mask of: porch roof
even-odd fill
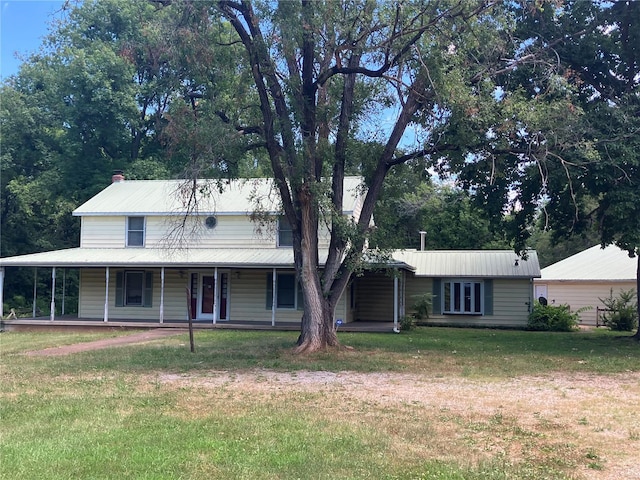
[[[34,267],[144,267],[210,267],[251,268],[294,267],[293,249],[289,248],[256,248],[196,249],[180,250],[137,248],[71,248],[66,249],[4,258],[0,258],[0,267],[11,266]],[[402,262],[392,260],[387,265],[400,268],[412,268]],[[320,250],[319,255],[320,264],[324,265],[328,254],[328,250]]]
[[[183,266],[196,267],[201,266],[258,267],[294,266],[293,249],[240,249],[198,249],[180,250],[137,248],[71,248],[67,249],[4,258],[0,258],[0,266],[64,267],[107,267],[134,266],[138,267]],[[326,251],[320,255],[323,263],[326,258]]]

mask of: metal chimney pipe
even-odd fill
[[[424,251],[425,249],[425,243],[426,231],[419,231],[420,237],[420,251]]]

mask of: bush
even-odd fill
[[[401,318],[400,319],[399,324],[400,330],[405,331],[407,331],[415,329],[417,324],[416,320],[417,319],[412,316],[405,316]]]
[[[429,319],[429,313],[432,307],[433,299],[433,295],[430,293],[426,293],[425,294],[413,295],[412,298],[416,299],[412,306],[413,311],[412,315],[415,320],[420,320]]]
[[[611,289],[610,296],[604,299],[600,298],[600,301],[604,304],[608,311],[603,314],[602,318],[603,322],[609,329],[617,331],[632,331],[637,328],[638,320],[637,315],[638,305],[637,300],[634,304],[632,300],[636,297],[636,293],[634,289],[627,291],[621,291],[616,299],[613,295],[613,289]]]
[[[529,316],[528,325],[528,330],[541,331],[551,331],[568,332],[578,330],[579,312],[572,313],[569,306],[564,304],[556,306],[550,305],[543,305],[538,302],[535,302],[533,310]]]

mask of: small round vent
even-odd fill
[[[214,229],[217,224],[217,220],[216,217],[212,216],[210,216],[206,218],[205,223],[206,227],[210,229]]]

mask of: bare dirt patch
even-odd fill
[[[69,345],[54,347],[41,350],[26,352],[27,356],[62,356],[74,353],[97,350],[111,347],[131,344],[144,343],[168,336],[183,334],[187,330],[181,329],[175,329],[159,328],[124,336],[93,341]]]

